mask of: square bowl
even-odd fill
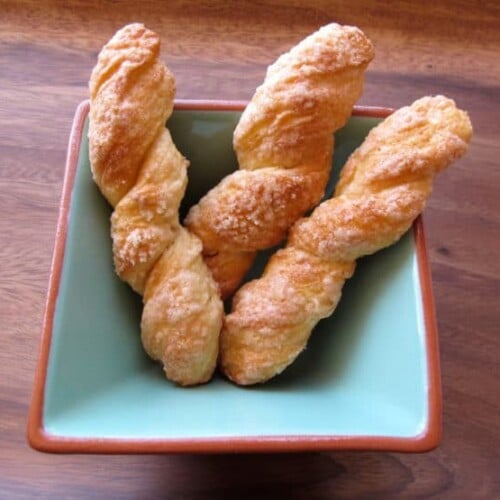
[[[209,384],[183,389],[166,380],[161,367],[146,356],[140,341],[141,298],[114,275],[109,227],[110,208],[91,179],[87,135],[89,103],[85,100],[77,109],[71,134],[38,363],[28,423],[28,440],[32,447],[45,452],[80,453],[251,452],[361,449],[416,452],[432,449],[439,443],[441,432],[441,398],[438,343],[429,267],[422,221],[418,218],[409,232],[394,246],[359,261],[355,275],[345,284],[342,300],[333,315],[318,324],[306,349],[286,372],[265,384],[246,388],[238,387],[217,374]],[[245,103],[221,101],[178,101],[167,125],[179,150],[190,160],[189,185],[181,210],[182,214],[225,175],[237,168],[231,137]],[[356,107],[347,125],[337,133],[332,175],[325,197],[330,196],[342,165],[371,129],[392,110],[382,108]],[[258,276],[270,252],[263,252],[247,279]]]

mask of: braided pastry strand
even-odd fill
[[[143,297],[144,306],[141,323],[141,339],[146,352],[154,359],[163,362],[166,377],[182,385],[192,385],[210,380],[216,365],[219,335],[222,326],[223,308],[216,285],[202,258],[202,245],[198,238],[188,233],[179,223],[178,210],[186,188],[188,162],[177,149],[165,124],[173,109],[175,82],[173,75],[159,59],[160,41],[158,35],[139,24],[132,24],[120,29],[102,50],[90,79],[91,98],[89,136],[91,166],[95,181],[104,195],[114,207],[111,219],[114,264],[117,275]]]
[[[239,290],[233,299],[232,312],[227,316],[221,337],[220,363],[225,374],[236,383],[244,385],[263,382],[283,371],[304,349],[313,329],[320,319],[331,315],[340,299],[343,284],[354,272],[356,259],[375,252],[396,242],[410,227],[415,218],[423,211],[426,200],[430,195],[435,175],[464,154],[472,134],[471,124],[466,113],[456,108],[454,101],[441,96],[423,98],[395,112],[371,131],[361,146],[351,155],[341,173],[334,197],[320,204],[309,217],[297,221],[291,229],[286,248],[278,251],[270,260],[261,278],[248,283]]]
[[[97,63],[90,76],[89,152],[93,177],[101,191],[113,207],[132,187],[135,183],[145,155],[153,142],[160,129],[164,128],[167,118],[172,114],[175,91],[175,81],[172,73],[159,60],[160,41],[157,34],[147,29],[141,24],[130,24],[119,30],[103,48],[99,54]]]
[[[268,68],[264,83],[259,87],[243,113],[234,133],[233,142],[240,169],[224,179],[201,199],[190,211],[186,219],[186,226],[202,240],[204,257],[225,299],[234,291],[253,262],[257,251],[272,247],[281,241],[292,224],[321,200],[331,169],[333,149],[333,134],[346,123],[354,104],[362,93],[365,69],[373,57],[373,45],[358,28],[331,24],[315,32],[282,56]]]

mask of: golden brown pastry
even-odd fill
[[[90,82],[91,97],[89,135],[91,167],[96,183],[115,209],[111,217],[111,230],[115,268],[119,277],[129,283],[135,291],[144,295],[144,308],[141,324],[141,336],[145,349],[152,358],[162,362],[168,378],[182,385],[192,385],[210,380],[216,365],[219,335],[222,324],[223,309],[216,285],[201,257],[201,241],[179,225],[178,210],[186,187],[188,162],[176,148],[165,124],[173,109],[175,82],[171,73],[159,60],[160,41],[158,35],[139,24],[131,24],[118,31],[101,52]]]
[[[154,359],[162,360],[167,377],[183,385],[191,385],[209,381],[214,371],[219,350],[219,336],[223,321],[223,306],[218,294],[218,289],[202,257],[202,245],[199,239],[180,226],[178,234],[173,244],[167,248],[154,267],[147,281],[144,297],[144,310],[141,323],[141,338],[147,353]]]
[[[178,236],[179,226],[178,210],[186,188],[188,162],[176,148],[167,129],[163,125],[145,157],[135,184],[116,206],[111,218],[111,230],[115,268],[120,278],[129,283],[136,292],[143,294],[147,277],[158,259]]]
[[[94,179],[104,195],[114,207],[135,183],[144,158],[160,129],[164,127],[167,119],[172,112],[175,92],[175,81],[173,75],[159,59],[160,41],[158,35],[139,24],[130,24],[118,31],[100,52],[97,64],[92,72],[90,80],[90,95],[89,152]]]
[[[353,274],[356,259],[394,243],[408,230],[416,217],[421,213],[430,194],[435,175],[464,154],[472,133],[471,123],[466,113],[456,108],[453,101],[442,96],[423,98],[397,111],[371,131],[364,142],[351,156],[343,169],[333,198],[319,205],[310,217],[301,219],[292,227],[286,248],[277,252],[270,260],[261,279],[255,280],[242,287],[234,297],[232,313],[227,316],[221,339],[221,365],[225,374],[237,384],[252,384],[265,381],[283,371],[305,347],[312,330],[319,320],[331,315],[340,299],[343,283]]]
[[[190,210],[186,222],[189,229],[202,239],[205,259],[221,289],[222,296],[226,297],[233,292],[254,260],[256,251],[274,246],[282,240],[292,223],[317,204],[323,196],[331,167],[334,132],[345,124],[356,101],[362,93],[364,71],[373,57],[373,46],[358,28],[330,24],[311,35],[278,59],[268,70],[264,82],[258,89],[242,115],[234,133],[234,147],[237,154],[240,170],[227,177]]]

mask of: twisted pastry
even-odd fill
[[[268,70],[263,84],[258,89],[242,115],[234,133],[233,143],[238,159],[240,169],[224,179],[191,209],[186,220],[187,227],[202,239],[204,257],[225,298],[233,292],[254,260],[256,251],[274,246],[284,238],[291,224],[320,201],[329,177],[333,148],[333,133],[344,125],[351,113],[352,107],[362,93],[364,71],[373,57],[373,46],[358,28],[330,24],[311,35],[278,59]]]
[[[90,78],[89,151],[93,176],[102,193],[113,207],[134,186],[145,155],[160,130],[164,128],[165,122],[172,112],[175,92],[175,81],[173,75],[159,60],[160,41],[158,35],[139,24],[131,24],[126,26],[117,32],[101,51]]]
[[[262,278],[246,284],[234,297],[232,313],[227,316],[221,339],[221,366],[226,375],[238,384],[251,384],[265,381],[284,370],[304,348],[312,330],[319,320],[331,315],[341,297],[342,286],[354,271],[356,259],[394,243],[408,230],[416,217],[421,213],[430,194],[434,176],[465,153],[472,130],[467,114],[457,109],[453,101],[441,96],[423,98],[397,111],[371,131],[364,142],[351,156],[343,169],[333,198],[320,204],[308,218],[301,219],[292,227],[286,248],[277,252],[268,263]]]
[[[144,308],[141,323],[141,338],[145,349],[152,358],[163,362],[166,377],[184,386],[207,381],[215,370],[223,310],[217,287],[202,258],[200,241],[179,225],[178,210],[186,187],[188,162],[176,148],[165,124],[173,109],[175,82],[172,74],[159,59],[160,41],[158,35],[139,24],[131,24],[118,31],[102,50],[90,79],[90,102],[89,147],[93,176],[103,194],[115,208],[110,219],[115,269],[120,278],[129,283],[136,292],[143,294]]]

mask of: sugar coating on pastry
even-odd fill
[[[178,212],[187,184],[187,170],[189,163],[177,149],[165,124],[173,109],[175,86],[173,75],[159,59],[160,41],[158,35],[139,24],[131,24],[118,31],[101,52],[91,77],[89,143],[91,166],[95,181],[114,209],[111,218],[111,231],[115,269],[119,277],[125,281],[137,292],[143,295],[144,306],[141,323],[141,338],[145,349],[152,358],[161,362],[167,377],[181,385],[192,385],[209,381],[216,366],[223,310],[217,287],[202,257],[200,240],[180,226]]]
[[[359,28],[329,24],[302,41],[268,68],[264,83],[259,87],[243,113],[234,133],[233,142],[240,169],[224,179],[191,209],[186,220],[188,228],[202,239],[207,265],[215,264],[214,273],[223,297],[230,295],[238,285],[253,261],[256,251],[272,247],[282,241],[291,225],[321,200],[329,177],[332,161],[334,132],[345,124],[351,113],[352,107],[362,93],[365,69],[373,57],[373,46]],[[242,252],[248,252],[247,258],[243,258]]]
[[[92,172],[95,180],[104,195],[114,207],[135,183],[145,155],[153,142],[160,127],[165,125],[167,119],[172,112],[175,92],[175,82],[172,72],[159,60],[160,40],[158,35],[137,23],[126,26],[117,32],[101,51],[96,65],[92,72],[89,85],[91,102],[89,119],[89,152]]]
[[[131,285],[134,290],[142,294],[150,271],[164,251],[177,237],[179,229],[178,210],[187,185],[187,171],[188,163],[175,146],[168,130],[163,126],[146,155],[135,184],[116,206],[111,218],[111,232],[113,243],[114,263],[117,274]]]
[[[206,382],[211,378],[215,368],[219,349],[219,333],[222,327],[223,316],[217,286],[201,256],[202,246],[200,240],[181,227],[178,236],[174,242],[161,257],[153,269],[147,283],[144,295],[144,311],[141,324],[141,335],[144,347],[151,357],[163,362],[165,372],[168,378],[176,381],[181,385],[192,385]]]
[[[245,385],[267,381],[288,367],[304,349],[314,327],[319,320],[332,314],[340,299],[343,284],[354,272],[356,258],[375,252],[398,241],[422,211],[431,192],[435,176],[465,153],[472,134],[471,123],[466,113],[457,108],[452,100],[442,96],[423,98],[397,111],[372,130],[363,143],[349,158],[341,173],[334,197],[320,204],[311,215],[296,222],[291,229],[286,247],[275,254],[269,261],[261,278],[248,283],[237,292],[233,300],[231,313],[227,316],[221,337],[220,365],[223,371],[234,382]]]

